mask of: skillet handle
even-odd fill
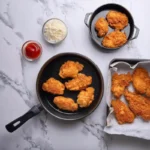
[[[28,112],[16,119],[5,126],[8,132],[12,132],[16,130],[17,129],[27,121],[34,116],[35,116],[40,113],[43,109],[43,107],[39,104],[40,105],[33,106]]]
[[[85,16],[84,23],[85,23],[88,28],[89,26],[89,21],[91,17],[92,13],[91,11],[91,13],[87,13]]]
[[[140,29],[136,26],[134,24],[135,34],[130,40],[133,40],[137,38],[139,34]]]

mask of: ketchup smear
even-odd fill
[[[25,52],[26,56],[27,57],[31,59],[35,59],[39,57],[41,53],[41,47],[36,43],[28,43],[25,48]]]

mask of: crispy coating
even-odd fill
[[[81,108],[90,106],[90,105],[94,99],[94,93],[95,89],[93,87],[89,87],[84,90],[80,91],[80,92],[78,96],[77,102]]]
[[[107,33],[109,28],[108,27],[108,23],[105,18],[100,18],[96,21],[95,26],[96,31],[97,29],[97,35],[100,37],[102,37],[106,35]]]
[[[59,75],[61,78],[69,78],[67,77],[73,78],[77,77],[78,73],[78,72],[82,70],[84,66],[78,62],[76,62],[68,60],[68,61],[63,64],[60,68]]]
[[[112,100],[112,101],[111,103],[114,109],[115,116],[119,124],[132,123],[134,121],[135,117],[135,115],[133,113],[125,103],[120,100]]]
[[[59,81],[54,78],[49,78],[44,84],[43,82],[42,88],[43,90],[50,93],[55,94],[61,95],[64,94],[65,87],[64,84],[63,84]]]
[[[128,17],[123,13],[116,11],[109,11],[109,12],[106,17],[108,22],[110,26],[116,29],[122,30],[123,29],[128,25]]]
[[[115,48],[119,47],[123,45],[127,42],[127,37],[125,33],[118,30],[114,31],[106,35],[103,39],[102,44],[104,47],[111,48]]]
[[[54,101],[53,101],[56,106],[60,109],[74,112],[74,111],[78,110],[78,106],[77,103],[75,103],[73,99],[64,97],[62,96],[58,96],[54,98]]]
[[[150,119],[150,99],[147,98],[139,94],[134,93],[130,92],[127,90],[125,92],[125,97],[129,104],[129,107],[134,114],[138,116],[141,116],[145,121],[149,121]]]
[[[149,97],[150,97],[150,78],[147,82],[148,87],[146,91],[146,96]]]
[[[146,94],[146,96],[150,97],[150,78],[147,70],[143,68],[136,68],[133,73],[133,85],[136,91],[140,93],[141,94]]]
[[[77,77],[67,82],[65,82],[65,85],[68,90],[74,91],[78,91],[84,89],[92,83],[92,77],[90,76],[86,76],[85,74],[79,73]]]
[[[111,90],[113,94],[116,98],[120,98],[121,95],[125,93],[124,92],[125,88],[129,85],[132,80],[132,77],[130,73],[125,74],[121,74],[115,73],[114,75],[113,73],[112,80],[112,85]]]

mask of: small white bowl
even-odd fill
[[[52,18],[48,20],[43,24],[42,30],[42,34],[44,38],[48,43],[53,44],[57,44],[61,42],[67,37],[68,31],[66,24],[61,20],[57,18]],[[62,39],[58,41],[52,41],[48,40],[44,34],[44,30],[46,23],[49,23],[47,22],[51,21],[53,20],[57,20],[61,21],[64,25],[66,29],[66,34],[63,39]]]

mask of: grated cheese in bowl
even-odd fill
[[[65,24],[61,20],[57,19],[53,18],[55,19],[51,19],[47,21],[46,22],[43,27],[43,34],[46,41],[50,43],[55,44],[60,42],[65,39],[65,38],[67,35],[67,28]]]

